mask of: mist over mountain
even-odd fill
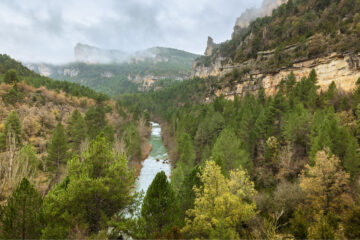
[[[79,43],[75,46],[74,51],[74,55],[77,62],[92,63],[109,63],[114,62],[119,63],[124,61],[128,58],[128,54],[120,50],[102,49],[92,46],[85,44]]]
[[[27,67],[43,76],[50,77],[59,80],[64,80],[82,84],[98,91],[112,95],[157,89],[168,84],[172,81],[182,80],[190,77],[191,73],[192,63],[199,55],[176,49],[160,47],[155,47],[131,53],[126,52],[114,49],[103,49],[85,44],[79,43],[74,48],[74,56],[77,62],[72,62],[65,64],[57,65],[46,63],[26,63]]]

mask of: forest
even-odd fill
[[[291,70],[281,81],[273,95],[267,94],[263,86],[231,100],[222,95],[210,99],[225,81],[223,77],[193,78],[181,81],[163,79],[157,83],[162,89],[139,93],[126,93],[113,98],[78,84],[54,80],[38,75],[6,55],[0,55],[0,239],[360,239],[360,77],[351,92],[346,92],[333,81],[326,90],[320,87],[318,74],[314,69],[305,77],[297,77]],[[225,64],[249,62],[253,68],[235,70],[224,78],[230,82],[238,81],[251,71],[275,72],[300,59],[310,59],[330,52],[355,54],[359,57],[359,0],[290,0],[273,11],[273,15],[257,19],[247,27],[234,32],[231,40],[217,46],[212,55],[198,59],[196,64],[210,65],[217,57],[225,58]],[[149,155],[152,120],[161,124],[161,137],[167,147],[171,169],[169,178],[163,170],[158,172],[145,192],[136,190],[137,180],[144,159]],[[138,73],[147,72],[151,64],[145,62],[143,68],[130,69]],[[161,73],[171,67],[163,62],[157,70]],[[97,86],[98,90],[114,94],[113,89]],[[261,52],[275,50],[269,58],[263,58]],[[121,88],[122,84],[116,85],[114,77],[108,84]],[[100,74],[95,68],[85,74]],[[297,45],[289,51],[285,47],[293,44]],[[134,86],[125,85],[132,91],[136,92]]]
[[[183,87],[183,93],[176,87],[141,95],[148,105],[141,105],[142,97],[128,95],[119,100],[116,107],[121,114],[130,114],[135,123],[141,118],[150,119],[149,112],[163,116],[176,143],[176,159],[170,182],[163,172],[158,173],[146,193],[134,193],[135,171],[128,167],[128,158],[139,153],[139,137],[134,137],[138,132],[132,122],[124,129],[128,148],[122,152],[114,151],[114,129],[107,124],[104,118],[107,107],[90,107],[84,116],[75,110],[67,121],[66,127],[59,122],[54,129],[47,148],[47,155],[42,167],[31,145],[23,145],[19,117],[12,111],[6,119],[1,139],[3,149],[19,149],[15,156],[26,160],[29,168],[44,168],[56,176],[60,165],[67,164],[67,175],[43,196],[27,178],[19,179],[1,212],[2,238],[81,238],[90,236],[97,238],[128,236],[135,238],[250,238],[271,239],[283,237],[301,239],[308,238],[323,239],[344,238],[353,239],[360,235],[359,175],[360,81],[352,94],[346,94],[333,83],[325,92],[318,92],[316,71],[312,71],[307,78],[298,79],[291,73],[281,84],[276,96],[265,96],[264,91],[230,101],[220,97],[210,104],[189,104],[192,100],[187,98],[182,106],[168,107],[168,102],[163,100],[173,93],[172,98],[179,99],[185,94],[191,94]],[[87,137],[90,141],[86,149],[82,150],[82,142]],[[188,86],[201,85],[201,81],[188,81]],[[125,110],[119,106],[129,106]]]
[[[171,184],[178,200],[178,217],[173,219],[172,228],[160,226],[154,235],[142,235],[149,237],[165,237],[170,232],[184,238],[251,238],[270,239],[286,237],[300,239],[323,239],[344,238],[353,239],[359,237],[359,167],[360,79],[353,93],[344,93],[333,82],[325,93],[318,89],[316,72],[312,71],[307,78],[296,79],[293,73],[281,82],[278,93],[274,96],[265,96],[264,91],[260,91],[256,96],[250,94],[242,98],[238,97],[232,102],[219,96],[212,104],[195,104],[188,96],[202,88],[202,82],[197,80],[185,83],[195,91],[190,93],[186,87],[169,89],[145,96],[143,101],[135,96],[142,103],[134,106],[135,111],[147,101],[149,110],[163,116],[170,124],[169,130],[176,141],[176,166],[172,171]],[[180,107],[169,107],[173,102],[163,101],[168,96],[179,101],[186,99]],[[127,104],[135,101],[128,96],[121,100]]]

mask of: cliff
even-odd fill
[[[358,12],[359,7],[341,2],[264,0],[261,8],[257,10],[247,10],[237,20],[231,40],[218,44],[215,48],[207,49],[207,54],[199,58],[193,63],[192,76],[204,78],[215,77],[217,81],[210,83],[211,87],[207,101],[216,96],[222,94],[231,99],[235,95],[243,95],[250,92],[256,92],[262,87],[269,96],[275,93],[281,80],[286,78],[289,73],[293,71],[298,80],[307,75],[312,69],[316,70],[321,90],[326,90],[329,84],[334,81],[338,87],[346,91],[351,91],[359,76],[359,59],[360,47],[358,40],[360,33],[360,16]],[[255,15],[260,17],[252,21]]]
[[[290,72],[293,71],[298,81],[303,77],[307,77],[313,68],[315,69],[318,79],[319,90],[325,91],[333,80],[339,88],[346,92],[352,91],[358,78],[360,78],[360,63],[359,65],[360,54],[341,54],[333,53],[323,57],[296,62],[291,67],[282,69],[275,73],[268,73],[252,72],[246,73],[240,80],[230,84],[226,82],[220,83],[215,93],[207,98],[206,101],[210,101],[217,96],[223,95],[228,99],[234,99],[235,95],[243,96],[249,93],[256,93],[259,89],[264,88],[267,95],[274,95],[278,89],[281,80],[285,80]],[[230,74],[235,69],[243,69],[241,65],[234,66],[228,65],[215,70],[214,68],[209,74],[217,75],[223,77]]]

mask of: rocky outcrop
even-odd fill
[[[214,95],[208,97],[205,101],[210,101],[217,96],[223,95],[228,99],[234,99],[235,95],[243,96],[248,93],[256,93],[259,89],[264,88],[267,95],[274,95],[277,91],[280,83],[283,78],[285,81],[289,73],[293,71],[298,81],[303,77],[307,77],[313,68],[316,71],[318,79],[319,90],[327,90],[328,86],[333,82],[341,89],[346,92],[352,91],[355,87],[355,83],[360,77],[360,54],[340,54],[334,53],[327,56],[298,62],[293,64],[290,68],[283,69],[276,73],[267,74],[256,72],[251,72],[243,76],[240,81],[234,83],[229,86],[223,86],[215,91]],[[227,66],[221,70],[219,75],[223,76],[231,72],[236,68],[241,68],[241,66]]]
[[[282,4],[287,2],[287,0],[263,0],[261,7],[257,8],[246,9],[239,18],[237,18],[234,28],[234,34],[238,34],[241,30],[242,29],[246,28],[250,23],[251,22],[257,18],[260,17],[270,16],[271,15],[273,10]]]
[[[222,68],[222,61],[225,59],[220,57],[218,59],[217,57],[214,63],[215,64],[211,64],[208,66],[206,66],[197,61],[194,61],[193,64],[192,70],[191,77],[198,77],[205,78],[211,76],[217,76],[221,74]]]
[[[212,55],[214,50],[217,46],[218,45],[214,43],[213,39],[209,36],[208,35],[207,45],[204,55],[206,56],[210,56]]]

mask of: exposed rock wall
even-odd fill
[[[283,69],[276,73],[271,74],[253,73],[251,72],[247,74],[239,81],[234,83],[229,86],[222,86],[222,88],[215,91],[215,95],[207,97],[206,101],[210,101],[217,96],[223,95],[228,99],[234,99],[235,95],[243,96],[248,93],[256,93],[259,89],[264,88],[267,95],[273,95],[275,94],[282,79],[286,79],[289,73],[293,71],[298,81],[303,77],[307,77],[313,68],[315,69],[318,79],[319,90],[326,90],[333,80],[338,87],[347,92],[353,91],[356,82],[360,76],[360,54],[353,55],[347,54],[338,54],[334,53],[328,56],[295,63],[289,68]],[[227,66],[217,70],[212,70],[208,76],[219,72],[215,75],[223,76],[239,66]]]
[[[206,56],[211,56],[213,53],[214,48],[218,47],[216,46],[218,45],[214,43],[213,39],[209,36],[207,42],[207,47],[204,54]]]

